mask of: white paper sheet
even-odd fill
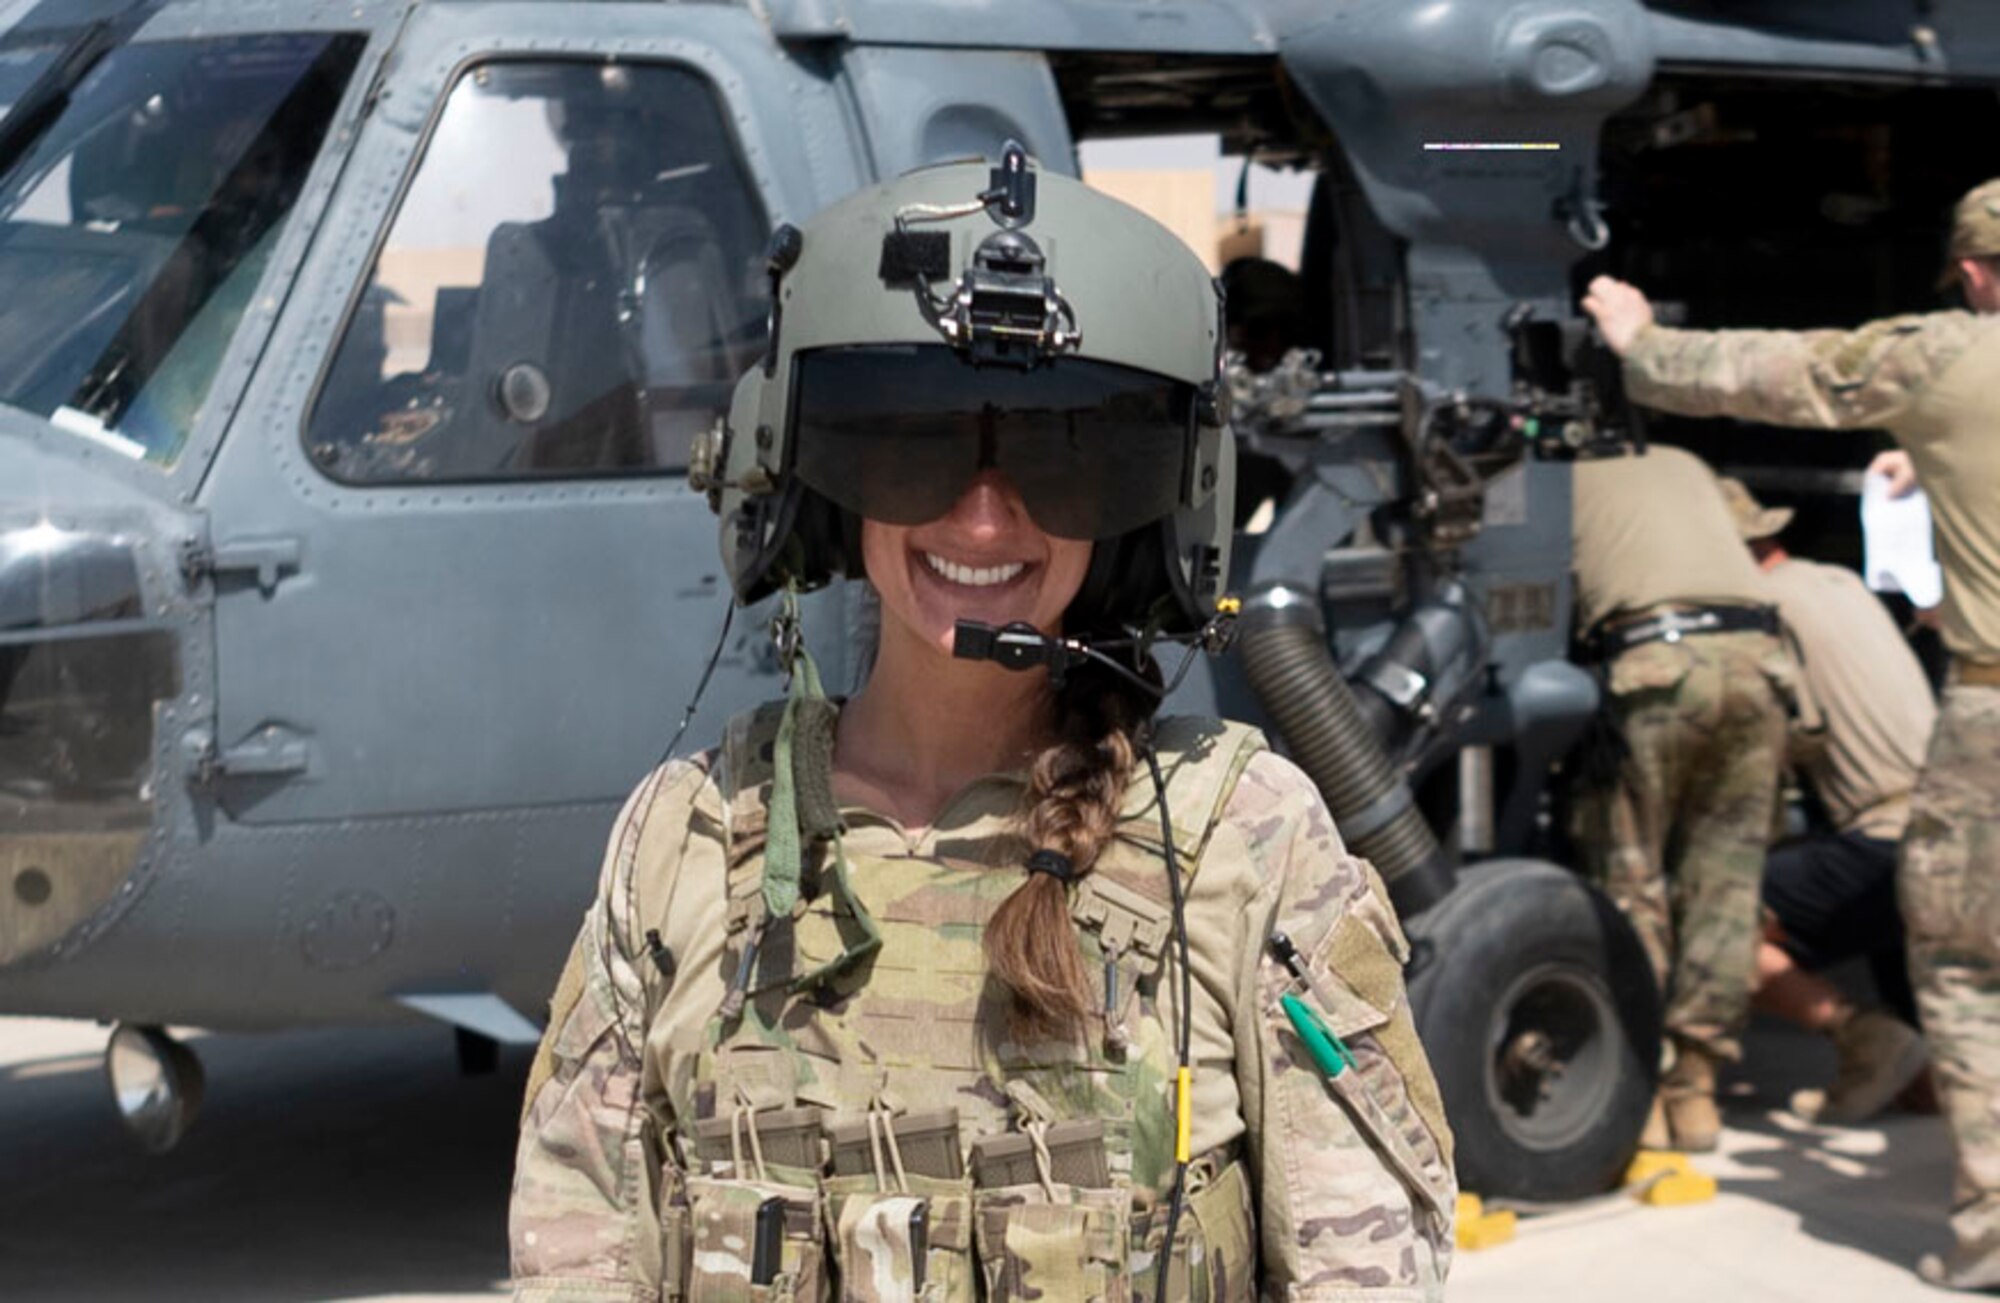
[[[1927,498],[1920,488],[1901,498],[1890,497],[1888,476],[1873,473],[1864,478],[1860,509],[1864,543],[1864,574],[1869,587],[1877,591],[1904,593],[1919,609],[1937,605],[1942,599],[1942,575],[1934,554],[1932,520]]]

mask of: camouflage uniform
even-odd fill
[[[994,774],[965,788],[927,829],[910,831],[864,808],[841,810],[850,909],[823,853],[793,914],[758,931],[773,712],[739,717],[719,751],[661,768],[632,797],[608,852],[602,883],[559,987],[529,1089],[510,1223],[517,1299],[1151,1298],[1173,1165],[1172,1056],[1178,990],[1155,794],[1143,775],[1130,789],[1117,835],[1072,893],[1072,914],[1101,1002],[1084,1034],[1072,1042],[1019,1043],[1007,1032],[1006,997],[986,972],[979,942],[985,919],[1020,884],[1022,774]],[[1406,943],[1373,869],[1347,854],[1311,782],[1242,727],[1179,719],[1160,728],[1192,949],[1193,1181],[1170,1259],[1174,1298],[1427,1300],[1442,1297],[1455,1192],[1441,1101],[1416,1039],[1400,978]],[[966,1137],[1025,1133],[1039,1154],[1038,1179],[994,1188],[904,1162],[894,1121],[952,1108]],[[868,1170],[834,1172],[758,1149],[759,1122],[801,1107],[867,1123]],[[1289,932],[1315,973],[1327,1026],[1350,1047],[1355,1066],[1328,1080],[1315,1069],[1278,1007],[1279,996],[1302,989],[1267,953],[1272,930]],[[1080,1119],[1101,1122],[1112,1188],[1060,1180],[1051,1126]],[[748,1212],[765,1198],[782,1198],[786,1236],[779,1285],[749,1285]],[[920,1198],[929,1207],[924,1291],[911,1291],[910,1212]],[[740,1017],[718,1017],[750,934],[760,935]],[[863,910],[880,936],[879,950],[844,967]],[[822,983],[789,979],[826,968]]]
[[[1886,428],[1909,454],[1931,502],[1940,562],[1947,576],[1941,621],[1946,643],[1957,654],[1977,661],[2000,660],[2000,514],[1990,510],[2000,479],[2000,439],[1993,438],[1996,386],[2000,386],[2000,318],[1954,311],[1879,320],[1852,331],[1690,331],[1653,326],[1641,331],[1625,357],[1624,376],[1631,400],[1666,411],[1696,417],[1724,416],[1782,426],[1825,429]]]
[[[1687,331],[1648,326],[1625,356],[1625,379],[1633,400],[1667,411],[1825,429],[1879,427],[1890,431],[1909,454],[1931,501],[1945,585],[1942,622],[1945,640],[1958,662],[1914,797],[1899,886],[1920,1012],[1958,1154],[1957,1257],[1944,1273],[1964,1282],[2000,1285],[2000,916],[2000,846],[1995,845],[2000,786],[2000,689],[1955,681],[1966,676],[1984,679],[2000,667],[2000,455],[2000,317],[1942,312],[1877,321],[1850,332]],[[1968,196],[1967,205],[1987,205],[1993,235],[2000,240],[2000,186],[1990,185]],[[1954,256],[2000,251],[2000,244],[1956,250]]]
[[[1789,689],[1796,670],[1775,636],[1748,631],[1691,633],[1614,651],[1603,668],[1608,704],[1628,756],[1622,763],[1596,756],[1596,772],[1583,773],[1572,827],[1587,867],[1630,919],[1646,947],[1666,1001],[1666,1028],[1680,1046],[1697,1048],[1711,1061],[1736,1058],[1749,1007],[1760,918],[1758,889],[1782,765],[1786,716],[1781,693]],[[1691,609],[1752,610],[1769,603],[1764,582],[1740,541],[1711,469],[1684,449],[1659,445],[1640,455],[1581,462],[1573,474],[1573,541],[1579,626],[1593,634],[1626,629]]]
[[[1608,667],[1607,684],[1630,756],[1618,781],[1594,788],[1578,803],[1577,836],[1599,882],[1637,930],[1667,1001],[1665,1025],[1678,1042],[1699,1045],[1718,1058],[1737,1058],[1754,978],[1760,914],[1759,886],[1785,748],[1786,722],[1771,680],[1784,680],[1790,670],[1768,634],[1729,632],[1651,643],[1620,654]]]
[[[1951,1123],[1958,1156],[1954,1225],[1960,1244],[1978,1258],[2000,1253],[2000,953],[2000,772],[2000,688],[1960,686],[1950,688],[1918,788],[1900,867],[1899,899],[1910,941],[1911,972],[1921,1018],[1932,1045],[1932,1069]]]

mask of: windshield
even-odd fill
[[[345,33],[242,36],[122,46],[105,54],[74,87],[62,108],[0,181],[0,302],[34,307],[0,314],[0,401],[31,411],[72,433],[163,465],[174,461],[199,415],[225,352],[324,139],[366,39]]]
[[[0,46],[0,121],[4,121],[7,114],[21,97],[50,66],[60,52],[60,47],[53,44]]]

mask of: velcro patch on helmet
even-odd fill
[[[878,275],[891,288],[906,288],[948,278],[950,274],[950,234],[943,232],[917,232],[896,229],[883,237]]]

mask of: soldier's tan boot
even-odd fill
[[[1653,1099],[1647,1119],[1639,1140],[1639,1148],[1646,1150],[1669,1150],[1673,1148],[1672,1135],[1667,1121],[1664,1099],[1657,1093]]]
[[[1925,1254],[1917,1265],[1917,1275],[1926,1282],[1940,1288],[1966,1292],[2000,1295],[2000,1194],[1988,1193],[1955,1207],[1950,1218],[1955,1242],[1949,1254]]]
[[[1803,1090],[1793,1094],[1792,1111],[1806,1121],[1835,1125],[1856,1125],[1879,1115],[1922,1073],[1926,1059],[1926,1045],[1918,1032],[1890,1014],[1876,1010],[1862,1010],[1851,1014],[1831,1036],[1839,1056],[1836,1080],[1828,1090]]]
[[[1660,1095],[1673,1148],[1690,1152],[1709,1152],[1718,1146],[1722,1126],[1720,1114],[1716,1101],[1717,1061],[1699,1046],[1683,1043],[1678,1048],[1674,1063],[1663,1080]]]
[[[1982,1253],[1968,1253],[1962,1248],[1948,1255],[1925,1254],[1918,1262],[1917,1273],[1925,1282],[1939,1288],[1988,1294],[2000,1294],[2000,1249]]]

